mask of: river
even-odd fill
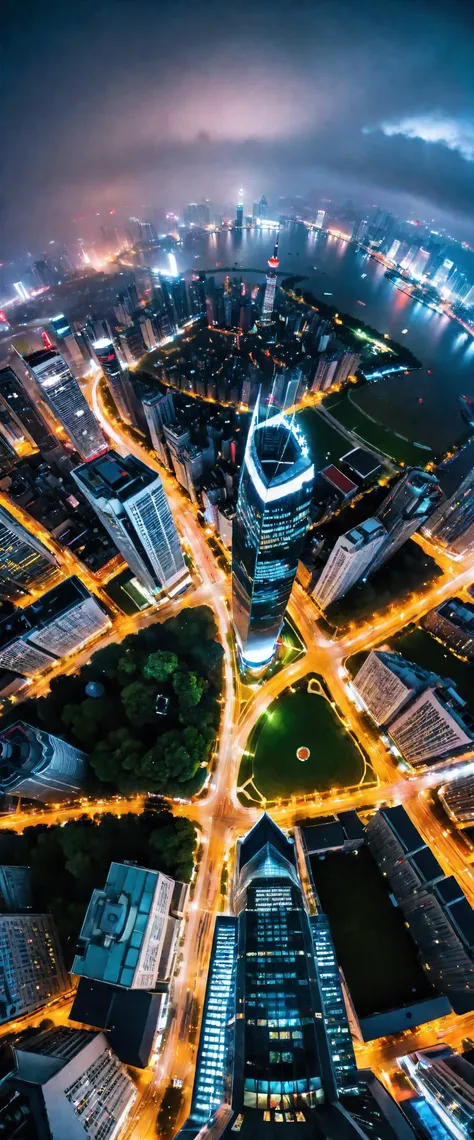
[[[423,363],[423,370],[382,379],[357,391],[357,401],[362,409],[388,427],[441,452],[466,434],[466,426],[460,417],[459,395],[466,394],[474,399],[474,340],[455,322],[412,300],[384,276],[384,266],[341,239],[312,231],[297,223],[281,230],[279,252],[281,270],[307,276],[308,286],[314,293],[342,311],[357,316],[383,333],[408,346]],[[186,243],[176,256],[181,271],[235,266],[235,272],[248,268],[265,271],[267,260],[273,250],[275,232],[243,229],[196,237]]]

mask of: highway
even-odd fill
[[[189,1111],[198,1036],[196,1030],[203,1003],[215,916],[222,907],[220,888],[222,868],[239,835],[245,833],[261,813],[256,806],[243,807],[237,796],[239,767],[249,734],[264,710],[287,686],[312,671],[323,678],[341,713],[368,756],[377,781],[368,787],[334,789],[330,797],[279,803],[271,811],[279,825],[290,828],[301,818],[353,807],[370,809],[381,803],[402,802],[448,874],[456,874],[474,905],[474,871],[465,854],[469,851],[461,835],[447,818],[443,825],[431,809],[430,789],[446,782],[460,761],[442,764],[442,771],[422,772],[405,779],[378,734],[359,713],[349,693],[344,662],[347,655],[376,646],[439,603],[474,582],[474,558],[453,562],[426,539],[416,539],[438,562],[442,574],[429,588],[350,630],[337,641],[323,636],[316,624],[318,612],[310,597],[295,582],[288,610],[307,648],[302,657],[243,695],[234,659],[229,612],[230,579],[217,565],[193,505],[145,447],[129,437],[122,424],[111,420],[101,399],[100,382],[96,376],[83,389],[107,437],[121,454],[132,453],[160,474],[181,538],[192,554],[196,570],[195,588],[156,611],[132,618],[115,617],[103,643],[116,640],[149,621],[162,619],[182,606],[208,603],[214,612],[224,653],[224,677],[221,720],[214,770],[205,795],[190,804],[174,804],[172,809],[193,819],[199,826],[203,850],[192,901],[186,917],[178,971],[171,984],[169,1029],[155,1064],[140,1077],[140,1096],[120,1134],[120,1140],[149,1140],[156,1135],[156,1112],[163,1091],[172,1078],[183,1082],[183,1103],[177,1126]],[[431,1044],[445,1032],[453,1044],[474,1030],[474,1014],[457,1019],[455,1015],[392,1040],[357,1046],[357,1063],[370,1066],[388,1083],[397,1057],[418,1041]],[[0,828],[22,829],[33,822],[64,822],[84,813],[142,811],[142,796],[129,799],[98,800],[18,812],[0,818]],[[26,695],[40,695],[49,685],[49,676],[29,684]],[[90,655],[90,648],[66,665],[66,670],[76,670]]]

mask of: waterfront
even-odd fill
[[[464,394],[474,397],[474,342],[457,323],[410,298],[385,277],[384,267],[366,254],[340,239],[309,231],[302,225],[293,224],[281,230],[279,254],[281,271],[307,276],[305,284],[316,296],[361,319],[401,343],[405,343],[423,363],[422,370],[385,378],[357,392],[357,402],[361,408],[385,426],[440,452],[466,436],[466,427],[460,415],[459,397]],[[266,263],[273,250],[275,231],[245,230],[241,232],[231,231],[195,237],[178,252],[177,258],[179,270],[206,269],[235,266],[235,272],[247,267],[266,269]]]

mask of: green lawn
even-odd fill
[[[321,859],[316,856],[311,856],[311,866],[316,887],[323,910],[328,914],[338,962],[343,971],[358,1015],[362,1018],[429,997],[433,992],[418,962],[415,946],[404,924],[402,912],[391,903],[385,881],[368,849],[364,847],[356,854],[332,853]]]
[[[424,467],[432,457],[432,452],[428,448],[416,446],[416,443],[404,438],[382,424],[370,418],[357,404],[354,391],[346,391],[342,395],[338,394],[328,397],[325,402],[328,411],[348,429],[356,433],[362,444],[375,447],[381,452],[396,462]]]
[[[347,437],[341,433],[334,427],[320,414],[316,408],[306,408],[296,416],[297,423],[306,437],[316,470],[320,470],[331,463],[337,463],[342,456],[351,450],[351,444]]]
[[[293,691],[287,690],[272,704],[257,724],[247,744],[248,755],[243,757],[239,777],[240,787],[253,775],[253,787],[248,789],[252,798],[256,798],[255,790],[268,800],[356,785],[373,774],[370,768],[365,772],[364,758],[349,733],[345,730],[328,701],[322,695],[307,693],[308,677]],[[304,761],[297,759],[296,752],[301,745],[310,749],[310,757]]]

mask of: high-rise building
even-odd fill
[[[454,558],[461,558],[471,553],[474,546],[474,469],[462,481],[456,492],[436,509],[423,528],[424,533],[447,547]]]
[[[412,1101],[407,1102],[411,1120],[422,1128],[424,1135],[466,1140],[474,1135],[474,1066],[472,1060],[455,1053],[446,1044],[440,1044],[399,1058],[399,1064],[419,1096]]]
[[[132,418],[127,388],[128,372],[123,368],[116,351],[112,340],[107,337],[101,337],[89,342],[93,356],[105,376],[113,399],[120,417],[128,424],[132,424]]]
[[[390,491],[375,516],[387,531],[386,542],[380,546],[370,569],[371,573],[375,572],[383,563],[393,556],[410,537],[419,529],[432,513],[442,497],[442,493],[435,475],[418,468],[411,468],[401,477]]]
[[[14,913],[20,913],[32,910],[32,901],[30,875],[30,868],[22,865],[10,865],[2,864],[0,868],[0,911]]]
[[[18,609],[0,621],[0,664],[6,669],[23,676],[32,676],[48,669],[64,657],[73,654],[94,638],[105,632],[111,625],[110,619],[97,601],[76,577],[71,577],[49,590],[34,602],[22,609]]]
[[[409,266],[409,270],[410,276],[420,280],[425,275],[427,266],[431,255],[429,250],[425,250],[420,247],[417,251]]]
[[[446,288],[454,263],[448,259],[444,259],[442,263],[438,268],[432,280],[432,285],[440,291],[440,292]]]
[[[465,822],[474,820],[474,781],[472,773],[452,779],[438,789],[438,795],[443,807],[452,820],[456,822]]]
[[[58,737],[21,721],[17,721],[0,732],[0,789],[3,794],[23,796],[29,799],[38,799],[44,802],[56,802],[61,799],[70,799],[79,793],[84,784],[87,770],[87,755]]]
[[[268,216],[268,203],[266,198],[263,194],[258,204],[258,217],[262,220],[266,220]]]
[[[159,461],[168,470],[172,469],[170,457],[163,430],[163,422],[173,422],[165,417],[171,416],[171,407],[173,419],[175,418],[172,393],[170,392],[165,395],[155,390],[143,393],[142,398],[142,406],[152,446]]]
[[[196,317],[202,317],[206,316],[206,273],[198,272],[200,273],[194,273],[191,281],[189,284],[189,299],[191,316]]]
[[[121,457],[111,450],[108,455],[77,468],[73,473],[74,478],[139,581],[154,595],[161,587],[171,596],[188,584],[189,576],[183,557],[177,531],[159,475],[133,456]]]
[[[473,910],[462,888],[453,876],[446,877],[434,854],[426,844],[404,808],[399,805],[379,810],[370,819],[366,829],[368,845],[398,904],[418,950],[420,960],[430,979],[440,993],[447,996],[455,1012],[461,1013],[474,1009],[474,921]]]
[[[474,659],[474,607],[471,603],[465,602],[458,598],[451,598],[427,614],[422,621],[423,626],[459,654],[470,659]]]
[[[169,275],[159,273],[159,280],[165,308],[169,322],[170,330],[174,334],[189,318],[188,300],[185,280],[183,274]]]
[[[278,251],[279,241],[279,231],[278,229],[273,254],[268,260],[269,271],[266,276],[266,282],[261,319],[263,323],[270,323],[273,315],[276,287],[277,280],[276,271],[279,265]]]
[[[325,608],[349,591],[356,583],[366,575],[378,551],[386,540],[386,529],[376,518],[369,519],[347,532],[338,539],[326,562],[312,593],[320,607]]]
[[[19,1099],[26,1098],[31,1114],[31,1129],[28,1134],[33,1140],[115,1140],[124,1125],[138,1094],[133,1081],[108,1044],[104,1034],[57,1026],[38,1033],[16,1043],[7,1082]]]
[[[50,319],[50,324],[53,335],[60,344],[61,350],[74,366],[79,369],[84,365],[84,358],[77,340],[65,315],[61,313]]]
[[[0,914],[0,959],[2,967],[0,974],[0,1023],[13,1020],[37,1009],[69,988],[68,976],[65,969],[54,921],[49,914]]]
[[[322,209],[318,210],[315,225],[315,229],[321,230],[323,226],[326,214],[326,211]]]
[[[471,748],[474,737],[465,709],[466,703],[461,699],[452,682],[405,659],[401,654],[390,651],[372,651],[354,678],[354,689],[367,710],[377,723],[384,726],[402,757],[414,768],[429,762],[435,762]]]
[[[43,398],[56,418],[63,427],[73,446],[84,460],[88,460],[107,451],[107,445],[93,414],[89,407],[81,389],[63,357],[55,350],[47,349],[26,355],[23,359],[36,383]]]
[[[43,589],[58,577],[59,569],[56,559],[40,540],[15,519],[6,508],[0,506],[0,596],[13,599]]]
[[[11,367],[7,367],[0,370],[0,402],[10,413],[18,424],[24,437],[38,447],[40,451],[48,450],[55,446],[55,442],[48,427],[43,419],[39,410],[35,405],[24,385]]]
[[[392,261],[398,265],[399,259],[399,252],[401,248],[401,242],[398,240],[394,240],[390,246],[386,255],[388,260]]]
[[[352,1122],[350,1106],[358,1104],[359,1084],[340,980],[329,928],[323,913],[309,917],[300,879],[294,843],[265,815],[238,845],[233,895],[233,916],[217,916],[207,984],[190,1116],[182,1131],[182,1137],[202,1135],[221,1106],[227,1106],[227,1117],[221,1115],[222,1135],[229,1138],[239,1131],[248,1138],[264,1135],[266,1125],[306,1126],[308,1136],[364,1136]]]
[[[236,215],[235,224],[236,228],[242,228],[243,224],[243,213],[244,209],[243,196],[243,192],[242,189],[239,193],[239,198],[236,209]]]
[[[72,969],[74,974],[130,989],[154,990],[157,982],[169,979],[170,969],[179,929],[179,920],[170,914],[176,881],[159,872],[128,863],[112,862],[104,888],[94,890],[81,928]]]
[[[305,439],[293,421],[280,414],[268,416],[259,422],[260,405],[257,400],[248,435],[240,482],[233,532],[233,623],[240,656],[245,666],[258,669],[268,663],[273,656],[296,573],[298,559],[307,529],[314,470]]]

